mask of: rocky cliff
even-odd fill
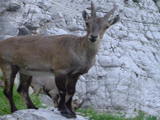
[[[138,110],[142,110],[144,112],[152,115],[159,116],[160,112],[160,51],[160,24],[159,1],[154,0],[95,0],[95,5],[99,16],[102,16],[106,12],[112,8],[115,3],[118,6],[118,10],[114,13],[120,15],[121,21],[117,24],[109,28],[104,36],[97,58],[96,64],[91,69],[88,74],[82,76],[78,82],[76,96],[87,99],[84,106],[92,107],[106,111],[117,112],[117,111],[128,114],[126,116],[134,116]],[[90,0],[25,0],[0,0],[0,40],[3,40],[8,37],[20,35],[36,34],[51,35],[65,34],[84,35],[86,34],[84,21],[81,16],[82,11],[85,9],[90,13]]]

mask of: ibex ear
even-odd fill
[[[90,20],[90,18],[87,12],[84,10],[82,13],[82,15],[85,21],[87,21],[89,18]]]
[[[119,15],[117,15],[117,16],[109,21],[110,25],[110,26],[118,22],[120,19]]]

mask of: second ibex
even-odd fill
[[[29,96],[28,92],[28,88],[31,82],[32,76],[39,75],[55,75],[55,79],[56,83],[60,96],[60,101],[58,107],[62,115],[68,118],[72,118],[77,117],[75,113],[72,109],[72,98],[75,92],[76,83],[80,75],[88,72],[88,71],[93,65],[95,61],[95,57],[99,49],[102,37],[107,29],[108,28],[119,20],[119,16],[116,16],[114,19],[108,20],[110,16],[116,9],[115,7],[107,13],[104,17],[98,18],[93,3],[91,3],[91,18],[86,11],[83,11],[83,17],[86,23],[87,30],[87,34],[83,37],[79,37],[74,35],[68,35],[46,36],[21,36],[9,38],[1,42],[0,43],[0,66],[3,72],[5,83],[4,95],[8,98],[11,108],[11,112],[17,111],[13,98],[13,87],[15,76],[19,71],[20,75],[20,84],[17,90],[24,99],[29,109],[38,109],[32,102]]]

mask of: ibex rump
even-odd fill
[[[110,11],[103,17],[99,18],[96,15],[95,9],[93,3],[91,3],[91,19],[87,12],[83,10],[83,17],[86,22],[87,32],[86,36],[82,37],[71,35],[46,36],[21,36],[9,38],[1,42],[0,43],[0,66],[2,70],[5,81],[5,86],[4,93],[8,99],[11,107],[11,112],[17,111],[17,109],[13,100],[13,87],[15,75],[19,72],[20,74],[20,84],[17,90],[24,99],[29,109],[38,109],[32,102],[28,94],[28,88],[31,82],[32,76],[39,75],[55,75],[55,79],[56,83],[60,96],[60,101],[58,107],[62,115],[68,118],[73,118],[77,116],[72,109],[71,101],[72,103],[72,98],[75,92],[76,83],[80,75],[87,73],[90,68],[91,68],[95,61],[95,57],[99,49],[102,37],[107,29],[108,28],[119,20],[119,16],[116,16],[113,20],[108,20],[110,16],[116,9],[115,7]]]

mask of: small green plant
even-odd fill
[[[138,78],[139,74],[138,76],[138,73],[134,72],[137,78]]]
[[[136,119],[141,120],[143,120],[145,116],[145,113],[141,111],[138,111],[139,114],[136,118]]]
[[[11,114],[10,110],[10,106],[8,101],[7,99],[3,93],[4,88],[2,87],[0,87],[0,116],[8,114]],[[14,100],[17,108],[19,109],[17,110],[27,109],[26,105],[24,103],[21,97],[17,92],[17,90],[16,92],[17,88],[15,85],[13,91],[14,96]],[[40,108],[47,108],[44,106],[42,106],[40,100],[39,96],[31,95],[30,96],[30,97],[35,105],[36,106]]]
[[[3,77],[1,69],[0,70],[0,80],[4,80],[4,77]]]
[[[24,1],[23,3],[24,7],[26,4]]]
[[[159,0],[153,0],[156,5],[158,1]]]
[[[157,4],[158,0],[153,0],[153,1],[157,7],[160,13],[160,6]]]
[[[4,80],[4,77],[2,76],[0,76],[0,80]]]
[[[158,9],[160,13],[160,7],[158,5]]]
[[[157,117],[149,115],[146,119],[147,120],[158,120]]]
[[[131,1],[139,3],[139,0],[133,0]]]

